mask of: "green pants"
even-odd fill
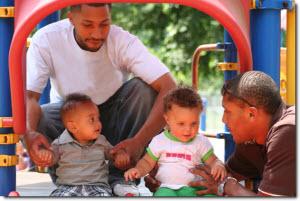
[[[159,197],[193,197],[200,196],[196,194],[196,191],[200,190],[204,190],[206,188],[202,187],[199,187],[195,188],[186,186],[176,190],[165,187],[162,187],[157,190],[154,194],[154,196]],[[207,195],[203,195],[203,196],[212,197],[217,195],[211,194],[205,194]]]

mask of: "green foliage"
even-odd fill
[[[169,68],[178,81],[187,84],[191,85],[191,70],[192,56],[195,49],[201,44],[214,43],[223,41],[223,27],[216,21],[209,16],[193,8],[174,4],[113,4],[112,11],[112,15],[113,23],[118,25],[138,36],[149,49],[154,54],[160,58]],[[222,78],[222,73],[217,70],[216,65],[218,61],[222,61],[223,54],[214,52],[213,53],[205,52],[201,56],[201,60],[199,66],[199,81],[201,89],[209,89],[213,90],[220,87]]]

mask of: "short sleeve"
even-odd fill
[[[108,40],[109,44],[114,46],[113,48],[109,48],[115,50],[110,52],[112,57],[114,57],[113,61],[115,61],[117,66],[120,66],[121,69],[133,74],[135,77],[139,77],[148,84],[150,84],[169,71],[169,69],[155,56],[149,52],[149,51],[139,39],[135,36],[117,26],[111,26],[111,32],[110,36]]]
[[[199,158],[199,162],[204,162],[214,153],[213,148],[209,140],[204,135],[200,134],[199,134],[197,138],[197,155]]]
[[[53,151],[54,157],[53,164],[54,166],[57,162],[58,164],[59,157],[60,159],[59,146],[60,146],[58,142],[58,139],[56,139],[56,140],[52,142],[51,146]]]
[[[105,148],[106,149],[110,149],[114,147],[110,144],[110,143],[106,138],[104,135],[99,135],[101,136],[97,139],[98,143],[102,144]]]
[[[33,91],[39,93],[41,93],[45,87],[50,76],[50,69],[52,65],[51,58],[51,57],[48,46],[48,42],[45,36],[40,35],[42,34],[37,34],[37,36],[33,38],[26,55],[26,79],[27,87],[26,85],[27,90]]]
[[[279,195],[296,196],[296,129],[295,125],[285,125],[278,128],[273,132],[273,136],[267,145],[267,154],[268,158],[265,167],[262,180],[259,187],[259,190],[264,193],[272,195]]]
[[[152,140],[148,146],[146,150],[148,155],[154,160],[156,161],[160,158],[162,145],[161,140],[159,140],[159,135],[157,136],[155,136]]]

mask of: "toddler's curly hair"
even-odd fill
[[[173,104],[174,105],[175,104],[181,107],[190,108],[200,108],[201,111],[203,108],[202,101],[200,95],[192,88],[187,86],[183,86],[183,85],[172,90],[165,96],[163,100],[164,106],[164,113],[169,112],[167,111],[171,110]]]

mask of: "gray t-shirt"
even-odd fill
[[[57,160],[58,168],[56,169],[56,173],[58,177],[55,184],[62,185],[87,185],[108,184],[108,166],[105,155],[105,150],[113,147],[106,139],[103,135],[99,136],[96,141],[88,145],[82,145],[73,138],[66,129],[52,144],[53,149]]]

